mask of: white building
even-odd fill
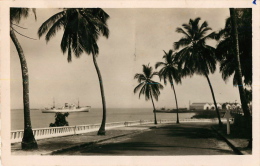
[[[222,105],[222,109],[228,109],[226,110],[233,109],[241,109],[241,104],[237,103],[223,103]]]
[[[202,103],[192,103],[190,106],[190,110],[215,110],[215,104],[213,103],[209,103],[206,102]],[[225,102],[227,103],[217,103],[218,110],[219,109],[227,109],[225,110],[234,109],[241,109],[241,104],[237,103],[229,103]]]
[[[204,102],[206,103],[192,103],[190,106],[190,110],[215,110],[215,106],[214,103],[208,103]],[[219,103],[217,103],[217,105],[218,109],[222,109],[222,105]]]
[[[209,106],[212,106],[208,103],[192,103],[190,106],[190,110],[208,110],[212,107]]]

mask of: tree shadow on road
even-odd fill
[[[197,139],[218,138],[216,134],[212,132],[212,130],[208,128],[205,128],[205,126],[194,126],[180,125],[168,125],[170,126],[166,126],[160,127],[160,130],[168,130],[167,132],[163,132],[166,134],[162,134],[170,137],[184,137],[192,139]]]
[[[115,143],[103,145],[98,146],[98,145],[80,150],[80,154],[83,155],[112,155],[133,156],[139,156],[152,155],[161,156],[182,155],[199,155],[196,151],[200,149],[203,150],[203,149],[208,150],[212,150],[224,155],[231,154],[229,155],[234,155],[231,150],[226,150],[214,148],[206,148],[191,146],[169,146],[150,143],[144,142],[134,142],[130,143],[126,142],[121,142],[123,143]],[[176,148],[183,149],[182,152],[169,154],[169,152],[167,151],[163,151],[160,149],[168,149],[166,148],[171,148],[169,149]],[[207,153],[203,154],[206,155],[210,155]]]

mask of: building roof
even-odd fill
[[[208,103],[204,102],[206,103],[192,103],[193,105],[198,104],[210,104]]]
[[[203,105],[207,104],[211,105],[215,103],[209,102],[199,102],[197,103],[193,103],[190,105]],[[227,102],[217,102],[217,104],[224,105],[222,104],[227,104],[231,105],[235,104],[236,105],[242,105],[239,103],[235,103],[229,102],[231,103]]]
[[[203,106],[209,103],[193,103],[189,106]]]

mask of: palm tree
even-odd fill
[[[217,38],[219,42],[216,49],[216,54],[217,58],[220,63],[220,70],[222,73],[222,77],[226,82],[230,76],[234,75],[233,80],[233,85],[239,87],[240,97],[243,109],[244,115],[250,117],[250,112],[247,103],[248,103],[245,97],[245,89],[243,88],[243,84],[250,86],[252,85],[252,9],[243,9],[240,13],[241,13],[239,19],[236,15],[236,12],[231,12],[234,16],[227,19],[226,22],[225,28],[218,33]],[[245,79],[242,82],[242,76]],[[233,45],[235,47],[230,47]],[[233,33],[236,31],[236,34]]]
[[[139,90],[140,90],[139,95],[139,99],[141,95],[143,95],[145,96],[145,100],[149,100],[150,99],[152,100],[154,117],[154,124],[157,124],[156,113],[156,109],[154,104],[153,97],[154,97],[156,101],[158,101],[158,97],[160,94],[160,89],[163,89],[163,86],[159,83],[152,80],[153,76],[158,75],[158,72],[153,72],[152,66],[151,68],[149,65],[149,63],[146,67],[146,65],[143,65],[143,74],[136,74],[134,77],[134,79],[138,79],[138,81],[139,85],[135,87],[134,92],[135,93]]]
[[[182,25],[182,28],[177,27],[176,32],[185,35],[179,41],[174,43],[174,48],[177,50],[183,48],[178,52],[177,52],[175,57],[178,62],[180,67],[182,70],[182,76],[192,76],[194,73],[205,76],[208,82],[211,91],[219,122],[219,126],[223,126],[222,125],[219,112],[216,102],[213,89],[208,75],[215,72],[216,66],[215,48],[205,44],[207,39],[212,39],[215,35],[214,31],[207,35],[207,32],[211,29],[206,21],[205,21],[199,26],[200,17],[193,20],[191,18],[189,22],[190,23]]]
[[[22,74],[23,92],[23,96],[24,116],[24,130],[23,137],[21,145],[23,150],[33,149],[37,149],[39,147],[38,146],[33,134],[30,116],[29,87],[29,77],[27,64],[25,56],[22,48],[16,36],[15,32],[21,35],[17,30],[15,30],[14,26],[21,27],[16,24],[20,24],[19,23],[22,18],[27,18],[29,14],[30,10],[30,9],[26,8],[11,8],[10,11],[10,36],[17,50],[20,61]],[[32,9],[32,11],[34,14],[36,20],[36,14],[35,9]]]
[[[177,112],[177,119],[176,123],[179,123],[178,106],[177,98],[173,81],[174,81],[177,83],[181,83],[181,77],[180,72],[178,68],[178,64],[174,61],[174,57],[173,50],[169,50],[169,52],[168,53],[164,51],[164,57],[163,55],[164,61],[165,62],[157,62],[155,66],[156,70],[158,67],[162,67],[159,73],[160,80],[163,79],[165,85],[167,84],[167,80],[169,81],[173,90],[175,97],[176,106]]]
[[[239,90],[240,94],[240,98],[242,105],[243,110],[246,121],[246,123],[245,128],[249,131],[251,131],[249,135],[248,133],[249,140],[248,147],[252,148],[252,123],[251,116],[247,101],[246,96],[246,94],[243,87],[242,77],[242,73],[240,59],[239,53],[240,55],[239,47],[239,43],[237,26],[236,13],[234,8],[230,8],[230,14],[232,29],[232,37],[234,42],[233,46],[235,47],[235,51],[236,67],[237,79]]]
[[[238,35],[239,53],[240,59],[244,63],[241,63],[241,67],[242,75],[244,79],[244,84],[247,85],[251,86],[252,82],[252,9],[236,9],[239,16],[236,16],[237,27]],[[225,27],[219,31],[217,35],[217,40],[218,38],[219,42],[216,49],[216,56],[220,62],[222,70],[222,76],[225,81],[232,75],[238,75],[236,72],[236,63],[235,61],[236,59],[234,55],[235,53],[235,47],[230,47],[230,45],[234,45],[234,41],[232,33],[232,26],[231,19],[230,17],[226,19]],[[237,77],[234,77],[233,82],[234,85],[237,85]]]
[[[45,40],[48,42],[51,38],[55,36],[57,31],[63,28],[64,30],[63,36],[61,42],[61,49],[64,55],[68,50],[68,55],[67,59],[70,63],[72,60],[71,53],[72,55],[72,51],[76,57],[80,57],[80,55],[85,51],[88,55],[92,54],[93,60],[99,80],[99,82],[101,93],[103,109],[103,113],[102,122],[99,130],[97,135],[105,135],[106,111],[106,106],[105,97],[102,79],[100,70],[97,63],[96,58],[99,52],[99,48],[97,44],[97,41],[100,35],[104,35],[107,39],[109,35],[109,30],[107,26],[107,20],[109,16],[105,11],[99,8],[75,8],[71,9],[64,9],[60,12],[54,15],[44,22],[39,29],[38,32],[39,38],[46,33]]]

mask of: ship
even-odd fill
[[[78,106],[74,105],[76,104],[71,104],[65,103],[65,105],[64,106],[60,108],[56,108],[55,105],[55,101],[53,101],[53,107],[49,108],[46,108],[42,110],[42,113],[64,113],[69,112],[67,113],[82,112],[89,112],[91,108],[91,106],[87,106],[81,107],[79,105],[79,100],[78,102]]]

